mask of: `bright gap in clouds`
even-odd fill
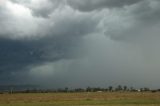
[[[6,0],[0,0],[0,5],[2,5],[5,1]]]
[[[24,6],[16,3],[13,3],[9,1],[8,0],[6,4],[8,8],[15,16],[22,17],[23,15],[23,17],[29,14],[30,14],[30,10]]]

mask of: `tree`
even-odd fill
[[[109,91],[113,91],[113,87],[111,86],[109,86],[108,89]]]
[[[89,87],[87,87],[86,91],[89,92],[91,92],[93,90]]]
[[[65,92],[68,92],[69,88],[67,86],[65,89]]]
[[[123,90],[121,85],[118,85],[117,89],[116,87],[116,91],[122,91]]]
[[[132,87],[130,87],[130,91],[133,92],[137,91]]]
[[[127,86],[124,86],[123,89],[125,91],[127,91]]]

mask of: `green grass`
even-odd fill
[[[47,94],[15,94],[11,95],[7,94],[0,95],[0,106],[160,106],[160,94],[158,93],[117,93],[88,93],[90,94],[84,93],[49,93]]]

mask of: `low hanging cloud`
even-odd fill
[[[87,11],[85,12],[90,11],[97,10],[105,8],[120,8],[124,6],[131,5],[132,5],[139,2],[144,1],[142,0],[120,0],[122,1],[116,0],[87,0],[83,1],[79,0],[67,0],[68,4],[75,9],[77,9],[81,11]]]
[[[122,1],[114,0],[84,0],[86,1],[78,0],[42,0],[3,0],[0,4],[0,80],[0,84],[9,83],[32,83],[45,86],[46,87],[75,87],[100,86],[105,87],[111,85],[117,85],[121,84],[139,87],[148,86],[153,88],[158,87],[156,84],[159,80],[159,64],[160,60],[159,55],[160,51],[159,46],[159,29],[160,24],[159,21],[160,17],[159,12],[160,8],[159,7],[160,2],[157,0],[120,0]]]

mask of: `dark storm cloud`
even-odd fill
[[[54,61],[52,62],[62,59],[67,59],[76,58],[76,54],[75,56],[72,50],[74,50],[77,48],[79,48],[79,41],[81,41],[81,38],[77,37],[71,37],[65,38],[61,36],[56,36],[58,37],[48,37],[37,40],[20,40],[2,39],[1,37],[0,42],[0,59],[1,59],[0,63],[0,67],[1,73],[6,72],[22,71],[27,67],[31,65],[38,65],[45,62],[49,62]]]
[[[159,25],[160,13],[159,0],[84,0],[1,0],[4,2],[0,6],[0,83],[16,83],[27,82],[27,81],[47,86],[62,87],[73,87],[102,86],[123,84],[130,85],[134,84],[139,86],[156,84],[153,86],[156,86],[159,80],[159,66],[160,60],[159,56],[160,52],[159,45]]]
[[[10,11],[8,10],[4,7],[4,11],[0,11],[1,15],[0,20],[1,24],[0,37],[0,72],[3,80],[6,81],[7,77],[11,77],[9,78],[14,79],[20,78],[20,76],[24,76],[25,75],[21,73],[25,73],[31,69],[29,68],[35,67],[48,62],[55,62],[63,59],[70,60],[68,59],[78,58],[82,56],[83,56],[83,36],[92,33],[96,30],[96,26],[99,20],[95,20],[91,18],[90,19],[90,15],[84,15],[86,16],[72,14],[72,16],[65,13],[63,17],[54,16],[56,17],[55,19],[53,15],[53,18],[47,19],[42,23],[41,28],[39,25],[37,30],[39,33],[38,34],[33,30],[34,31],[31,30],[35,28],[33,27],[38,23],[28,23],[24,20],[22,24],[25,26],[20,27],[18,26],[22,23],[18,21],[23,19],[24,18],[18,19],[10,14]],[[26,20],[37,20],[39,19],[29,16],[30,18]],[[31,27],[32,29],[30,30],[27,29],[27,26]],[[54,26],[50,24],[54,22]],[[17,76],[13,75],[11,74],[16,74]],[[19,3],[18,1],[15,3]],[[81,51],[81,53],[77,52]],[[3,14],[6,13],[8,14]],[[4,30],[1,29],[3,28]],[[26,37],[29,36],[31,37]]]
[[[71,53],[69,50],[69,48],[74,48],[75,45],[71,45],[75,43],[73,41],[70,37],[70,39],[65,39],[57,37],[50,39],[43,38],[43,40],[39,40],[37,41],[33,40],[29,41],[21,40],[0,39],[0,57],[1,61],[0,64],[0,68],[1,72],[6,71],[22,71],[20,70],[30,65],[39,64],[48,61],[55,61],[60,59],[71,58]],[[76,40],[75,38],[74,40]],[[50,54],[51,53],[53,54]]]
[[[58,37],[59,36],[52,38],[44,38],[38,41],[34,40],[26,41],[28,40],[19,40],[1,39],[0,42],[0,71],[1,83],[10,82],[14,83],[17,82],[16,78],[17,79],[22,79],[21,81],[18,81],[20,83],[24,81],[28,81],[25,79],[27,78],[27,74],[32,67],[39,66],[47,62],[53,62],[53,63],[62,59],[64,59],[68,60],[74,58],[79,58],[74,51],[75,50],[78,48],[80,49],[81,48],[79,44],[81,39],[79,38],[68,38]]]
[[[126,5],[131,5],[137,3],[141,1],[144,1],[142,0],[67,0],[68,4],[75,9],[77,9],[81,11],[91,11],[104,8],[117,8],[122,7]]]

